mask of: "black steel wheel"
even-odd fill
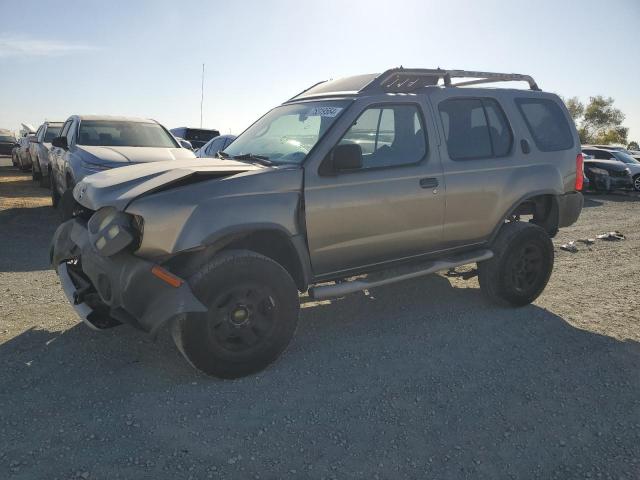
[[[297,326],[299,306],[298,291],[289,273],[275,261],[254,252],[243,250],[229,250],[219,254],[188,280],[198,299],[208,308],[208,312],[188,314],[175,321],[172,327],[172,334],[178,348],[192,365],[205,373],[223,378],[235,378],[251,374],[263,369],[275,360],[284,350],[289,343]]]
[[[489,299],[497,303],[507,303],[514,306],[522,306],[530,303],[540,295],[548,282],[553,268],[554,258],[553,244],[544,229],[532,223],[514,222],[504,224],[492,247],[494,258],[478,263],[479,282],[483,292]]]
[[[517,293],[526,294],[537,287],[541,276],[544,275],[544,270],[543,255],[540,246],[533,242],[526,243],[511,255],[508,260],[506,267],[513,288]]]
[[[249,354],[270,334],[274,327],[274,314],[276,307],[275,293],[270,288],[248,283],[231,286],[223,291],[209,304],[210,308],[207,325],[211,337],[219,347],[232,354]]]

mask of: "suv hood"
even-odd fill
[[[73,193],[76,201],[88,209],[95,210],[103,206],[112,206],[123,211],[131,201],[140,196],[176,186],[182,186],[189,183],[218,178],[223,178],[245,173],[272,169],[268,167],[230,160],[206,158],[195,158],[190,160],[178,161],[158,161],[150,163],[143,163],[105,171],[87,176],[74,187]]]
[[[137,163],[152,162],[170,160],[176,160],[191,159],[195,157],[192,151],[182,148],[135,147],[97,146],[92,146],[78,145],[77,147],[81,152],[85,152],[98,159],[98,163]]]

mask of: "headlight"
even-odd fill
[[[88,223],[89,236],[92,244],[99,253],[104,256],[110,256],[121,251],[125,248],[131,245],[138,246],[141,239],[143,225],[142,218],[118,210],[112,207],[103,207],[93,214]]]
[[[588,169],[592,172],[590,173],[601,175],[609,175],[608,171],[600,168],[594,167]]]
[[[105,164],[101,164],[93,163],[82,160],[81,163],[80,161],[82,167],[88,170],[95,171],[100,171],[107,170],[113,168],[111,165]]]

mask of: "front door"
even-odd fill
[[[419,103],[394,103],[387,102],[358,109],[357,102],[351,109],[346,131],[337,143],[354,143],[360,145],[363,158],[362,168],[353,171],[339,172],[334,176],[322,176],[314,169],[305,169],[305,205],[308,242],[313,270],[316,277],[331,276],[347,270],[364,268],[389,261],[407,258],[436,250],[441,247],[444,209],[444,181],[436,144],[436,135],[430,120]]]

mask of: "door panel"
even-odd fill
[[[455,248],[482,242],[490,235],[503,213],[501,209],[514,172],[523,165],[517,161],[520,140],[513,137],[513,129],[502,112],[509,110],[505,102],[498,103],[491,97],[479,97],[473,92],[466,92],[461,89],[453,96],[448,92],[436,92],[430,97],[444,141],[441,146],[441,157],[447,184],[447,202],[442,239],[447,248]]]
[[[426,156],[416,164],[411,148],[402,150],[411,135],[404,137],[397,125],[402,115],[397,114],[395,135],[384,125],[390,121],[384,118],[387,110],[378,116],[376,134],[369,134],[365,129],[354,132],[366,107],[351,111],[348,131],[333,141],[329,148],[339,142],[359,143],[365,153],[363,164],[373,167],[331,176],[319,176],[315,170],[305,169],[305,205],[308,242],[314,275],[320,276],[427,253],[441,248],[444,207],[444,180],[437,149],[430,146],[431,142],[437,147],[431,124],[431,116],[424,115],[422,107],[414,103],[421,118],[423,131],[428,132],[429,141],[421,147]],[[385,159],[385,152],[395,151],[395,160],[405,158],[410,164],[389,166]],[[411,129],[410,134],[421,135]],[[367,117],[376,118],[368,113]]]

